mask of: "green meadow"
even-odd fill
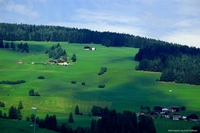
[[[119,112],[126,110],[130,110],[134,112],[140,112],[140,106],[149,106],[152,110],[155,105],[166,106],[185,106],[187,111],[181,112],[182,114],[197,113],[200,117],[200,99],[199,95],[200,91],[200,86],[184,84],[177,84],[172,82],[168,83],[155,81],[160,77],[161,73],[141,71],[136,71],[135,68],[138,63],[134,61],[134,56],[140,49],[123,47],[105,47],[98,44],[72,44],[65,42],[59,42],[62,48],[66,50],[68,56],[69,66],[49,65],[42,65],[49,62],[48,55],[44,54],[45,50],[58,43],[58,42],[36,42],[28,41],[30,52],[28,53],[22,53],[14,51],[10,49],[0,49],[0,80],[8,80],[10,81],[23,80],[27,81],[23,84],[13,85],[0,84],[0,100],[5,103],[6,107],[0,109],[8,114],[8,110],[12,105],[17,107],[19,102],[22,101],[24,107],[21,112],[24,120],[33,113],[34,113],[31,107],[37,107],[37,116],[44,118],[48,114],[56,114],[59,123],[67,123],[69,113],[74,111],[76,105],[78,105],[80,111],[84,114],[81,116],[74,116],[75,123],[71,126],[83,126],[85,127],[90,126],[90,120],[96,118],[87,116],[90,112],[93,105],[115,109]],[[155,120],[156,127],[160,131],[167,127],[159,128],[164,124],[159,118],[158,120]],[[27,95],[30,89],[33,89],[41,95],[39,97]],[[84,45],[88,45],[96,48],[96,51],[88,51],[84,50]],[[101,68],[102,67],[107,67],[107,72],[102,75],[97,75]],[[77,60],[74,64],[70,59],[73,53],[77,55]],[[184,124],[168,124],[171,125],[177,125],[176,129],[179,128]],[[101,84],[105,84],[105,88],[97,88]],[[44,76],[45,80],[38,79],[38,76]],[[72,79],[76,81],[76,84],[71,84]],[[23,64],[18,64],[18,60],[22,60]],[[190,123],[188,128],[196,123]],[[86,83],[86,85],[81,85],[82,81]],[[172,121],[162,120],[165,122],[169,123]],[[16,41],[15,44],[21,43]]]

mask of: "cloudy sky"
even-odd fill
[[[121,33],[127,33],[144,37],[158,39],[166,41],[171,42],[192,46],[200,47],[200,0],[0,0],[0,22],[13,23],[21,23],[41,25],[57,25],[69,27],[84,28],[100,31],[109,31]]]

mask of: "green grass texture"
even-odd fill
[[[18,106],[19,101],[22,101],[24,107],[21,111],[24,119],[34,113],[31,109],[31,107],[37,107],[37,116],[44,118],[48,114],[55,114],[60,122],[58,123],[67,122],[69,113],[74,111],[76,105],[78,105],[80,110],[83,114],[83,116],[75,116],[75,123],[71,126],[82,125],[84,126],[89,125],[92,118],[88,116],[93,105],[115,109],[119,112],[126,110],[130,110],[134,112],[140,111],[140,106],[149,106],[152,110],[153,107],[158,105],[163,106],[185,106],[186,108],[185,114],[194,113],[200,114],[200,99],[199,95],[200,91],[200,87],[198,86],[186,84],[179,84],[172,82],[160,82],[155,80],[160,78],[161,73],[156,72],[136,71],[135,68],[139,63],[133,60],[139,49],[123,47],[106,47],[99,44],[73,44],[66,42],[41,42],[27,41],[30,53],[23,53],[11,50],[12,49],[0,49],[0,81],[7,80],[11,81],[22,80],[27,81],[23,84],[13,85],[0,84],[0,100],[5,103],[6,107],[0,108],[2,111],[7,113],[10,106]],[[49,48],[59,43],[67,53],[69,66],[49,65],[42,65],[49,62],[48,55],[44,54],[45,50]],[[41,96],[37,97],[28,95],[29,89],[33,89],[37,92],[39,92]],[[87,51],[83,49],[85,45],[96,48],[96,51]],[[107,72],[102,75],[97,75],[102,67],[107,67]],[[77,60],[74,64],[70,59],[73,53],[76,53]],[[97,88],[101,84],[105,84],[105,88]],[[38,76],[44,76],[45,80],[38,79]],[[22,41],[14,41],[15,45],[19,44]],[[74,79],[77,83],[72,85],[71,83]],[[22,60],[22,64],[16,63],[20,60]],[[82,81],[86,83],[86,85],[81,85]],[[33,61],[36,64],[32,64]]]

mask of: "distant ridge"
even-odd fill
[[[0,33],[1,39],[9,41],[18,41],[22,40],[27,41],[66,41],[70,43],[90,43],[101,44],[108,47],[110,46],[119,47],[125,46],[126,47],[143,48],[151,45],[160,44],[162,45],[173,44],[168,42],[163,41],[144,37],[136,36],[128,34],[124,34],[111,32],[104,32],[94,31],[87,29],[70,28],[66,27],[58,26],[38,25],[22,24],[0,23]]]

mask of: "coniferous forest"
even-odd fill
[[[200,85],[200,49],[194,48],[189,48],[188,46],[174,45],[154,45],[143,48],[141,48],[135,57],[135,60],[140,62],[138,66],[135,68],[138,70],[152,71],[157,72],[162,72],[161,76],[159,80],[162,81],[170,82],[174,81],[178,83],[184,83]]]
[[[191,84],[200,85],[200,49],[198,48],[185,46],[148,38],[136,36],[128,34],[123,34],[108,32],[103,32],[93,31],[86,29],[69,28],[65,27],[57,26],[33,25],[23,24],[16,24],[0,23],[0,47],[2,48],[7,46],[2,46],[2,40],[13,41],[19,40],[30,41],[66,41],[70,43],[94,43],[103,45],[109,47],[109,46],[120,47],[129,47],[140,48],[139,53],[135,56],[135,60],[139,62],[139,65],[134,69],[141,70],[158,72],[162,72],[160,79],[157,80],[169,82],[186,83]]]
[[[22,40],[27,41],[66,41],[70,43],[92,43],[101,44],[105,46],[112,46],[119,47],[124,46],[128,47],[141,48],[145,47],[149,45],[158,44],[170,44],[167,42],[161,41],[153,39],[131,35],[129,34],[123,34],[108,32],[103,32],[93,31],[86,29],[69,28],[65,27],[57,26],[34,25],[22,24],[18,24],[0,23],[0,35],[1,39],[9,41],[18,41]]]

